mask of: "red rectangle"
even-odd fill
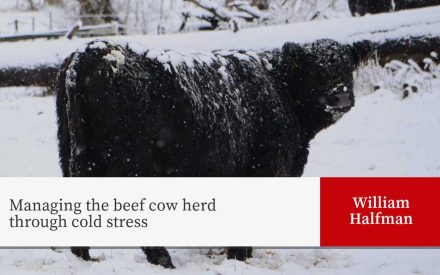
[[[321,178],[321,246],[440,246],[440,178]]]

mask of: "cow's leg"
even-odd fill
[[[93,259],[90,257],[89,250],[91,248],[87,247],[72,247],[71,250],[72,253],[78,257],[86,261],[89,261]]]
[[[163,267],[172,269],[175,268],[173,264],[170,256],[167,250],[163,247],[142,247],[142,251],[144,252],[147,257],[148,262],[152,264],[157,265],[163,266]]]
[[[227,259],[235,259],[240,261],[244,261],[247,259],[252,257],[252,247],[232,247],[228,249],[227,255]]]

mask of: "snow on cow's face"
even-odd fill
[[[316,73],[314,74],[315,80],[310,79],[309,91],[313,95],[312,99],[317,99],[319,104],[325,107],[323,110],[328,114],[329,119],[334,123],[353,107],[355,102],[353,88],[353,72],[364,60],[370,56],[373,51],[373,46],[371,42],[367,41],[356,42],[351,45],[344,45],[340,44],[335,41],[326,39],[328,40],[320,40],[312,44],[305,48],[306,55],[309,60],[309,64]]]
[[[355,67],[355,62],[351,52],[347,47],[340,44],[335,41],[326,39],[327,40],[319,40],[313,44],[299,45],[291,43],[284,45],[283,50],[284,63],[287,68],[290,87],[298,98],[305,104],[309,104],[324,107],[336,108],[341,107],[348,107],[353,105],[352,89],[353,85],[353,79],[352,74]]]
[[[292,97],[298,109],[299,115],[305,123],[315,125],[317,130],[327,127],[335,122],[354,106],[353,83],[353,73],[361,59],[356,49],[351,46],[341,44],[333,40],[327,39],[323,39],[310,44],[300,45],[293,43],[286,43],[283,47],[281,55],[288,92]]]
[[[353,82],[353,72],[356,66],[356,62],[349,48],[331,40],[321,40],[312,44],[305,48],[305,57],[310,74],[306,77],[307,81],[304,92],[309,95],[303,95],[309,98],[310,104],[315,106],[315,110],[328,120],[328,123],[334,123],[354,105]]]

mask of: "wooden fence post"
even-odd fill
[[[53,27],[52,12],[49,12],[49,30],[52,30],[53,28]]]

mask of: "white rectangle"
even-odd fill
[[[98,246],[102,247],[133,246],[170,246],[174,247],[207,246],[248,246],[267,247],[320,246],[320,201],[319,178],[0,178],[0,247],[62,246]],[[98,202],[108,202],[108,211],[91,211],[91,198]],[[136,212],[131,206],[131,211],[116,211],[114,207],[124,202],[138,203]],[[161,202],[176,206],[176,210],[151,211]],[[89,214],[93,219],[96,226],[88,227]],[[46,221],[55,221],[51,229],[46,226]],[[85,227],[74,227],[81,219]],[[129,224],[118,219],[134,219]],[[125,227],[114,228],[115,217],[117,224]],[[193,211],[197,206],[195,202],[199,202],[198,211]],[[77,214],[73,213],[77,202]],[[200,210],[204,201],[204,211]],[[45,202],[53,203],[47,206]],[[188,211],[189,204],[192,210]]]

